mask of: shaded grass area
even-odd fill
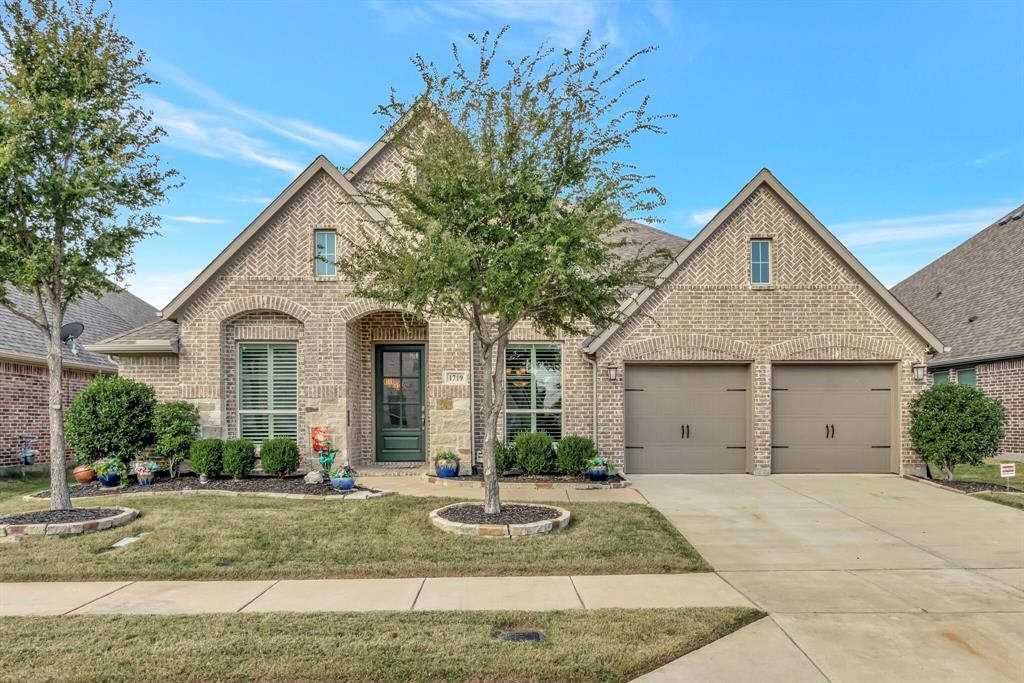
[[[573,520],[567,531],[544,536],[511,540],[463,537],[445,533],[428,523],[428,511],[456,500],[397,496],[367,501],[331,502],[224,497],[153,497],[82,499],[75,506],[128,505],[143,514],[128,526],[83,536],[0,545],[0,581],[142,579],[212,579],[467,576],[671,573],[710,570],[702,558],[663,516],[653,508],[639,504],[607,503],[561,504],[572,512]],[[0,514],[46,508],[46,502],[25,502],[17,496],[42,487],[8,479],[0,481]],[[108,547],[118,539],[149,531],[141,541],[113,551]]]
[[[1024,496],[1017,494],[1010,494],[993,492],[987,493],[974,494],[976,497],[1000,504],[1015,508],[1020,510],[1024,510]]]
[[[954,480],[995,484],[1001,487],[1005,487],[1008,480],[1000,477],[1000,465],[1001,461],[990,459],[979,465],[957,465],[954,471]],[[1024,463],[1017,463],[1017,477],[1008,479],[1010,486],[1019,490],[1024,488]],[[932,472],[933,478],[940,483],[945,482],[945,474],[933,467]]]
[[[333,614],[242,614],[190,616],[86,616],[0,619],[0,665],[9,680],[58,681],[160,680],[239,681],[243,680],[434,681],[524,682],[529,681],[625,681],[664,664],[758,619],[763,613],[745,608],[695,608],[683,609],[613,610],[532,613],[516,612],[468,612]],[[490,636],[493,629],[541,629],[547,637],[546,644],[501,642]]]

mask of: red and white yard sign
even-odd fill
[[[1016,463],[1000,463],[1000,473],[1001,477],[1006,478],[1014,478],[1016,475]]]

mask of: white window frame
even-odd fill
[[[773,246],[771,238],[751,238],[748,258],[749,264],[750,284],[756,287],[772,286],[773,282]],[[757,243],[762,243],[767,245],[767,251],[766,260],[755,262],[759,265],[763,264],[767,269],[767,280],[763,282],[755,282],[754,275],[754,268],[755,264],[754,257],[754,245]]]
[[[314,229],[313,234],[314,268],[314,276],[320,278],[325,278],[336,277],[337,273],[337,269],[335,261],[337,260],[337,231],[332,229]],[[334,254],[325,254],[324,258],[328,260],[321,260],[319,252],[318,237],[322,234],[329,234],[333,236],[334,246],[333,244]],[[320,272],[321,267],[330,272]]]
[[[502,360],[502,381],[507,383],[506,367],[507,354],[509,350],[530,349],[531,353],[531,362],[535,362],[537,348],[559,349],[560,386],[561,393],[560,402],[561,407],[557,409],[517,408],[509,408],[507,384],[504,388],[505,398],[504,410],[505,414],[504,436],[508,441],[508,414],[531,414],[531,426],[530,431],[537,431],[537,414],[555,414],[559,415],[560,437],[557,441],[565,437],[564,407],[566,398],[565,383],[565,357],[563,344],[555,342],[516,342],[507,344]],[[536,382],[531,380],[531,404],[536,405]]]

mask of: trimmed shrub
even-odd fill
[[[1005,410],[1001,402],[970,386],[957,384],[944,384],[931,387],[914,398],[910,405],[911,424],[910,435],[913,448],[921,458],[931,466],[943,470],[947,480],[952,480],[956,464],[980,464],[987,458],[996,455],[1004,432]]]
[[[551,473],[555,466],[555,453],[552,436],[542,432],[523,432],[516,436],[514,442],[517,468],[525,475],[539,475]]]
[[[122,377],[98,375],[76,396],[65,412],[65,434],[68,445],[75,449],[75,460],[80,464],[88,464],[103,458],[115,458],[126,464],[137,457],[139,453],[153,442],[153,415],[156,402],[154,390],[151,386]]]
[[[223,440],[216,438],[197,439],[191,444],[189,455],[190,468],[197,474],[205,474],[210,477],[220,474],[222,467],[222,460],[224,444]]]
[[[172,479],[176,474],[176,465],[185,459],[188,455],[199,428],[199,412],[195,405],[185,402],[158,403],[153,412],[154,454],[158,457],[166,460]]]
[[[298,448],[294,440],[284,437],[267,440],[263,443],[260,449],[260,460],[262,469],[265,473],[277,476],[285,476],[294,472],[298,469],[300,460]]]
[[[244,478],[255,466],[256,458],[256,450],[254,445],[250,440],[241,438],[229,440],[224,443],[222,463],[222,472],[236,480]]]
[[[516,464],[516,455],[514,445],[500,440],[496,440],[495,447],[495,458],[496,470],[499,475],[503,474],[514,467]]]
[[[591,438],[580,436],[569,436],[562,439],[558,444],[556,450],[556,459],[559,472],[566,475],[582,475],[587,471],[590,460],[596,456],[597,451]]]

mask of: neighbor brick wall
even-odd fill
[[[734,361],[752,366],[752,420],[748,470],[767,474],[771,467],[771,369],[774,362],[798,360],[879,360],[898,364],[901,434],[893,436],[892,444],[900,446],[902,469],[919,469],[922,465],[909,446],[908,402],[922,388],[912,380],[912,364],[925,361],[925,346],[773,191],[762,185],[735,212],[597,353],[600,369],[612,364],[625,369],[630,361]],[[624,381],[611,382],[604,371],[598,373],[599,449],[620,463],[624,460]],[[772,238],[773,284],[769,287],[749,284],[749,239]]]
[[[977,388],[988,395],[999,399],[1004,404],[1007,420],[1004,426],[1004,438],[1001,444],[1001,452],[1011,454],[1024,455],[1024,357],[1002,361],[979,364],[976,368]]]
[[[18,455],[21,450],[21,435],[39,437],[32,447],[39,452],[36,463],[49,462],[49,422],[48,411],[49,383],[47,367],[0,360],[0,400],[4,404],[0,414],[0,467],[19,464]],[[75,369],[64,368],[63,379],[64,405],[68,406],[73,398],[99,373]],[[68,458],[74,454],[68,448]]]

